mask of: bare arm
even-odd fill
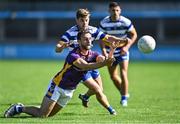
[[[128,43],[128,39],[126,38],[120,38],[115,36],[109,35],[108,34],[101,40],[106,44],[104,45],[110,46],[112,42],[114,42],[118,43],[118,47],[120,47],[124,46]]]
[[[115,42],[113,42],[110,47],[110,51],[108,55],[108,57],[103,57],[105,56],[100,55],[96,58],[96,62],[89,63],[84,60],[81,58],[77,59],[74,63],[74,65],[84,71],[86,70],[90,70],[100,68],[107,65],[107,66],[111,66],[115,60],[114,55],[113,55],[116,48],[117,47]]]
[[[132,45],[132,43],[133,45],[136,40],[137,36],[137,34],[135,28],[132,28],[134,29],[129,32],[130,36],[130,38],[128,38],[128,42],[127,45],[125,45],[121,50],[121,54],[120,52],[121,55],[126,54],[129,49]]]
[[[74,64],[75,66],[79,68],[83,71],[95,69],[100,68],[107,65],[111,65],[114,60],[114,58],[110,58],[103,60],[105,61],[99,62],[87,63],[86,61],[80,58],[76,60]]]
[[[134,29],[129,32],[130,36],[130,43],[129,41],[127,45],[129,48],[133,45],[131,44],[134,44],[137,38],[137,33],[135,28],[132,28]]]

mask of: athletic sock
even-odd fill
[[[107,109],[111,114],[112,112],[114,109],[113,110],[112,106],[109,106]]]
[[[127,96],[126,95],[122,95],[121,98],[121,100],[127,100]]]
[[[16,106],[16,109],[17,113],[21,113],[23,108],[22,106]]]
[[[83,97],[84,99],[88,100],[90,96],[89,96],[86,94],[84,94]]]

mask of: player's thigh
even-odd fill
[[[114,75],[119,75],[119,71],[118,64],[112,66],[108,66],[108,71],[111,77],[116,76]]]
[[[82,81],[85,82],[92,78],[91,71],[89,71],[82,77]]]
[[[100,75],[99,71],[97,70],[99,69],[93,69],[95,70],[91,70],[90,73],[93,79],[95,79],[99,77]]]
[[[123,73],[127,73],[128,69],[129,61],[127,60],[125,60],[121,62],[120,65],[120,72]]]
[[[101,90],[103,90],[102,81],[102,79],[100,75],[95,79],[94,79],[96,83],[100,86]]]
[[[101,89],[103,89],[102,86],[102,80],[99,72],[96,68],[95,70],[88,71],[88,73],[84,76],[87,78],[84,78],[84,82],[88,82],[86,83],[91,82],[92,77],[93,78],[95,82],[99,85]]]
[[[99,69],[96,69],[88,71],[83,77],[82,80],[84,82],[90,78],[96,79],[100,74],[98,70]]]
[[[93,78],[89,78],[91,79],[88,79],[88,81],[83,83],[86,87],[96,92],[100,90],[101,89],[99,85],[97,84]]]
[[[51,112],[49,116],[53,116],[61,110],[63,108],[58,104],[56,103],[53,110]]]
[[[56,114],[58,112],[64,107],[66,106],[72,97],[73,95],[74,90],[66,90],[58,87],[58,91],[57,89],[58,93],[56,93],[58,96],[58,98],[53,110],[51,111],[50,116],[52,116]]]
[[[74,90],[68,90],[60,88],[59,89],[59,93],[60,95],[57,101],[57,105],[58,103],[61,107],[65,107],[71,99],[73,95]]]
[[[58,100],[61,95],[59,91],[60,90],[58,86],[57,87],[53,81],[50,81],[46,94],[43,99],[43,100],[40,110],[42,116],[47,116],[45,117],[49,116],[52,111],[59,111],[61,107],[60,105],[58,106],[56,106]]]

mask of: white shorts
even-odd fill
[[[59,87],[52,81],[51,80],[49,85],[45,96],[51,99],[52,100],[57,102],[61,107],[65,107],[66,105],[72,97],[73,95],[74,90],[66,90]]]

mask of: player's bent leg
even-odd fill
[[[35,117],[48,117],[52,110],[53,110],[56,103],[55,101],[54,103],[54,101],[50,99],[45,96],[43,99],[42,103],[40,107],[39,109],[39,107],[31,106],[24,106],[24,105],[20,103],[14,104],[8,108],[9,109],[5,112],[4,117],[9,118],[21,113],[25,113],[29,115],[31,115]]]
[[[102,91],[100,87],[97,83],[95,83],[94,79],[90,79],[92,80],[87,83],[84,83],[84,85],[95,92],[97,100],[98,100],[100,104],[106,108],[110,113],[111,114],[116,115],[116,111],[111,107],[108,101],[106,96],[105,95]]]
[[[29,106],[31,107],[24,107],[23,112],[33,116],[36,117],[49,117],[51,112],[55,109],[56,109],[56,106],[55,106],[58,100],[61,95],[60,89],[57,85],[56,87],[55,83],[52,81],[51,80],[47,90],[46,95],[45,95],[41,104],[40,108],[32,106],[33,107]]]
[[[55,105],[53,110],[51,112],[49,116],[49,117],[53,116],[60,111],[63,107],[56,103],[56,105]]]
[[[36,117],[49,117],[50,114],[54,108],[56,104],[56,102],[45,96],[44,97],[42,103],[40,107],[40,108],[33,106],[23,107],[22,112],[33,116]]]
[[[87,108],[88,107],[89,97],[94,94],[95,94],[93,90],[89,89],[88,90],[85,94],[79,94],[79,97],[82,101],[82,105]],[[87,84],[91,82],[92,78],[88,78],[85,82],[84,80],[84,84]]]
[[[102,80],[100,76],[100,74],[97,78],[93,78],[96,83],[98,84],[102,91],[103,91]],[[85,96],[89,97],[88,98],[93,95],[95,94],[94,91],[89,89],[85,94]],[[91,81],[91,78],[90,78],[85,81],[83,82],[87,83]]]
[[[96,68],[96,70],[87,71],[89,72],[83,77],[83,81],[86,83],[91,82],[92,77],[98,85],[99,85],[102,90],[103,90],[102,84],[102,80],[100,76],[99,72]],[[84,107],[88,107],[88,104],[90,96],[94,95],[95,94],[93,90],[89,89],[88,90],[85,94],[79,94],[79,98],[82,100],[82,104]]]
[[[93,78],[99,86],[103,92],[103,88],[102,79],[100,75],[96,78]]]

